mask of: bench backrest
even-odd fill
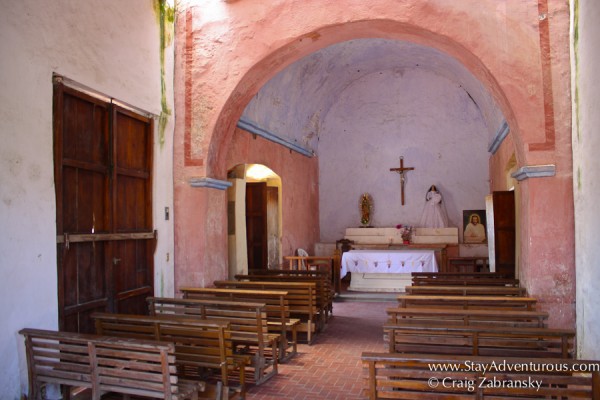
[[[541,398],[596,399],[600,398],[600,381],[599,370],[600,364],[596,361],[581,361],[557,359],[547,359],[537,361],[526,358],[502,358],[408,354],[362,353],[362,361],[369,369],[367,393],[370,400],[389,398],[459,399],[476,398],[513,399],[519,397]],[[580,373],[568,372],[574,369],[588,371]],[[448,366],[459,371],[453,372],[448,370]],[[484,375],[483,366],[487,369]]]
[[[519,296],[466,296],[444,295],[416,295],[404,294],[397,296],[399,307],[407,307],[411,306],[416,307],[420,306],[435,307],[443,307],[447,308],[460,307],[471,309],[487,309],[491,308],[508,309],[526,309],[530,310],[534,309],[537,302],[536,298]]]
[[[454,325],[490,325],[524,327],[545,327],[548,316],[548,312],[538,311],[516,310],[480,309],[473,309],[409,307],[405,308],[397,307],[395,308],[388,308],[386,311],[389,317],[388,323],[393,324],[408,323]]]
[[[242,281],[215,281],[214,285],[218,288],[249,289],[262,290],[280,290],[288,292],[287,298],[291,314],[303,314],[312,316],[318,313],[316,297],[316,284],[313,282],[286,282]]]
[[[526,289],[524,288],[512,286],[481,286],[477,285],[465,286],[454,286],[432,285],[422,285],[420,286],[406,286],[404,291],[408,294],[433,295],[463,295],[492,296],[526,296]]]
[[[289,311],[289,303],[287,299],[288,291],[235,289],[223,288],[200,288],[184,287],[180,289],[184,299],[190,299],[207,300],[216,299],[246,302],[257,302],[264,303],[267,315],[267,319],[279,322],[283,322],[288,320],[290,316]]]
[[[168,316],[164,315],[152,316],[147,316],[101,313],[93,313],[91,317],[95,320],[96,328],[98,334],[132,338],[167,341],[176,343],[175,349],[178,362],[179,373],[187,378],[197,378],[201,368],[220,370],[224,386],[228,385],[229,370],[236,364],[233,358],[234,352],[229,323],[222,321],[213,321],[201,320],[191,317]]]
[[[189,394],[179,388],[175,362],[175,348],[172,343],[126,339],[106,336],[83,334],[35,329],[24,329],[19,332],[24,336],[27,355],[31,398],[41,398],[41,384],[52,383],[70,386],[92,388],[92,399],[97,400],[106,392],[112,392],[166,399],[177,399]]]
[[[543,328],[448,325],[447,326],[419,324],[385,324],[383,328],[387,335],[388,349],[390,353],[400,353],[413,352],[433,354],[474,355],[533,357],[573,358],[573,341],[576,333],[572,330]]]
[[[204,300],[149,297],[147,300],[149,307],[150,315],[164,315],[187,316],[195,317],[208,320],[223,320],[229,322],[233,340],[242,340],[255,341],[262,346],[264,342],[268,334],[268,329],[266,312],[264,303],[250,302],[242,302],[223,300]],[[258,349],[262,356],[262,347]]]

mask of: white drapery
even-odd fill
[[[438,267],[433,250],[352,250],[343,254],[341,264],[341,269],[340,276],[343,278],[348,272],[365,273],[400,273],[423,272],[438,272]]]

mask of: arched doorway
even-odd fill
[[[281,195],[282,181],[280,177],[269,168],[261,164],[240,164],[231,169],[228,173],[228,180],[232,185],[228,190],[228,234],[229,274],[231,278],[236,274],[243,274],[253,269],[260,269],[275,268],[281,264],[281,227],[282,223],[281,212]]]

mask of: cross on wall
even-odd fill
[[[400,175],[401,179],[401,205],[405,205],[405,194],[404,190],[405,182],[405,173],[416,168],[412,167],[404,167],[403,156],[400,156],[400,167],[398,168],[390,168],[391,173],[392,172],[396,172]]]

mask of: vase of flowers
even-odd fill
[[[402,238],[404,244],[410,244],[411,237],[412,231],[412,227],[410,226],[404,226],[401,234]]]

